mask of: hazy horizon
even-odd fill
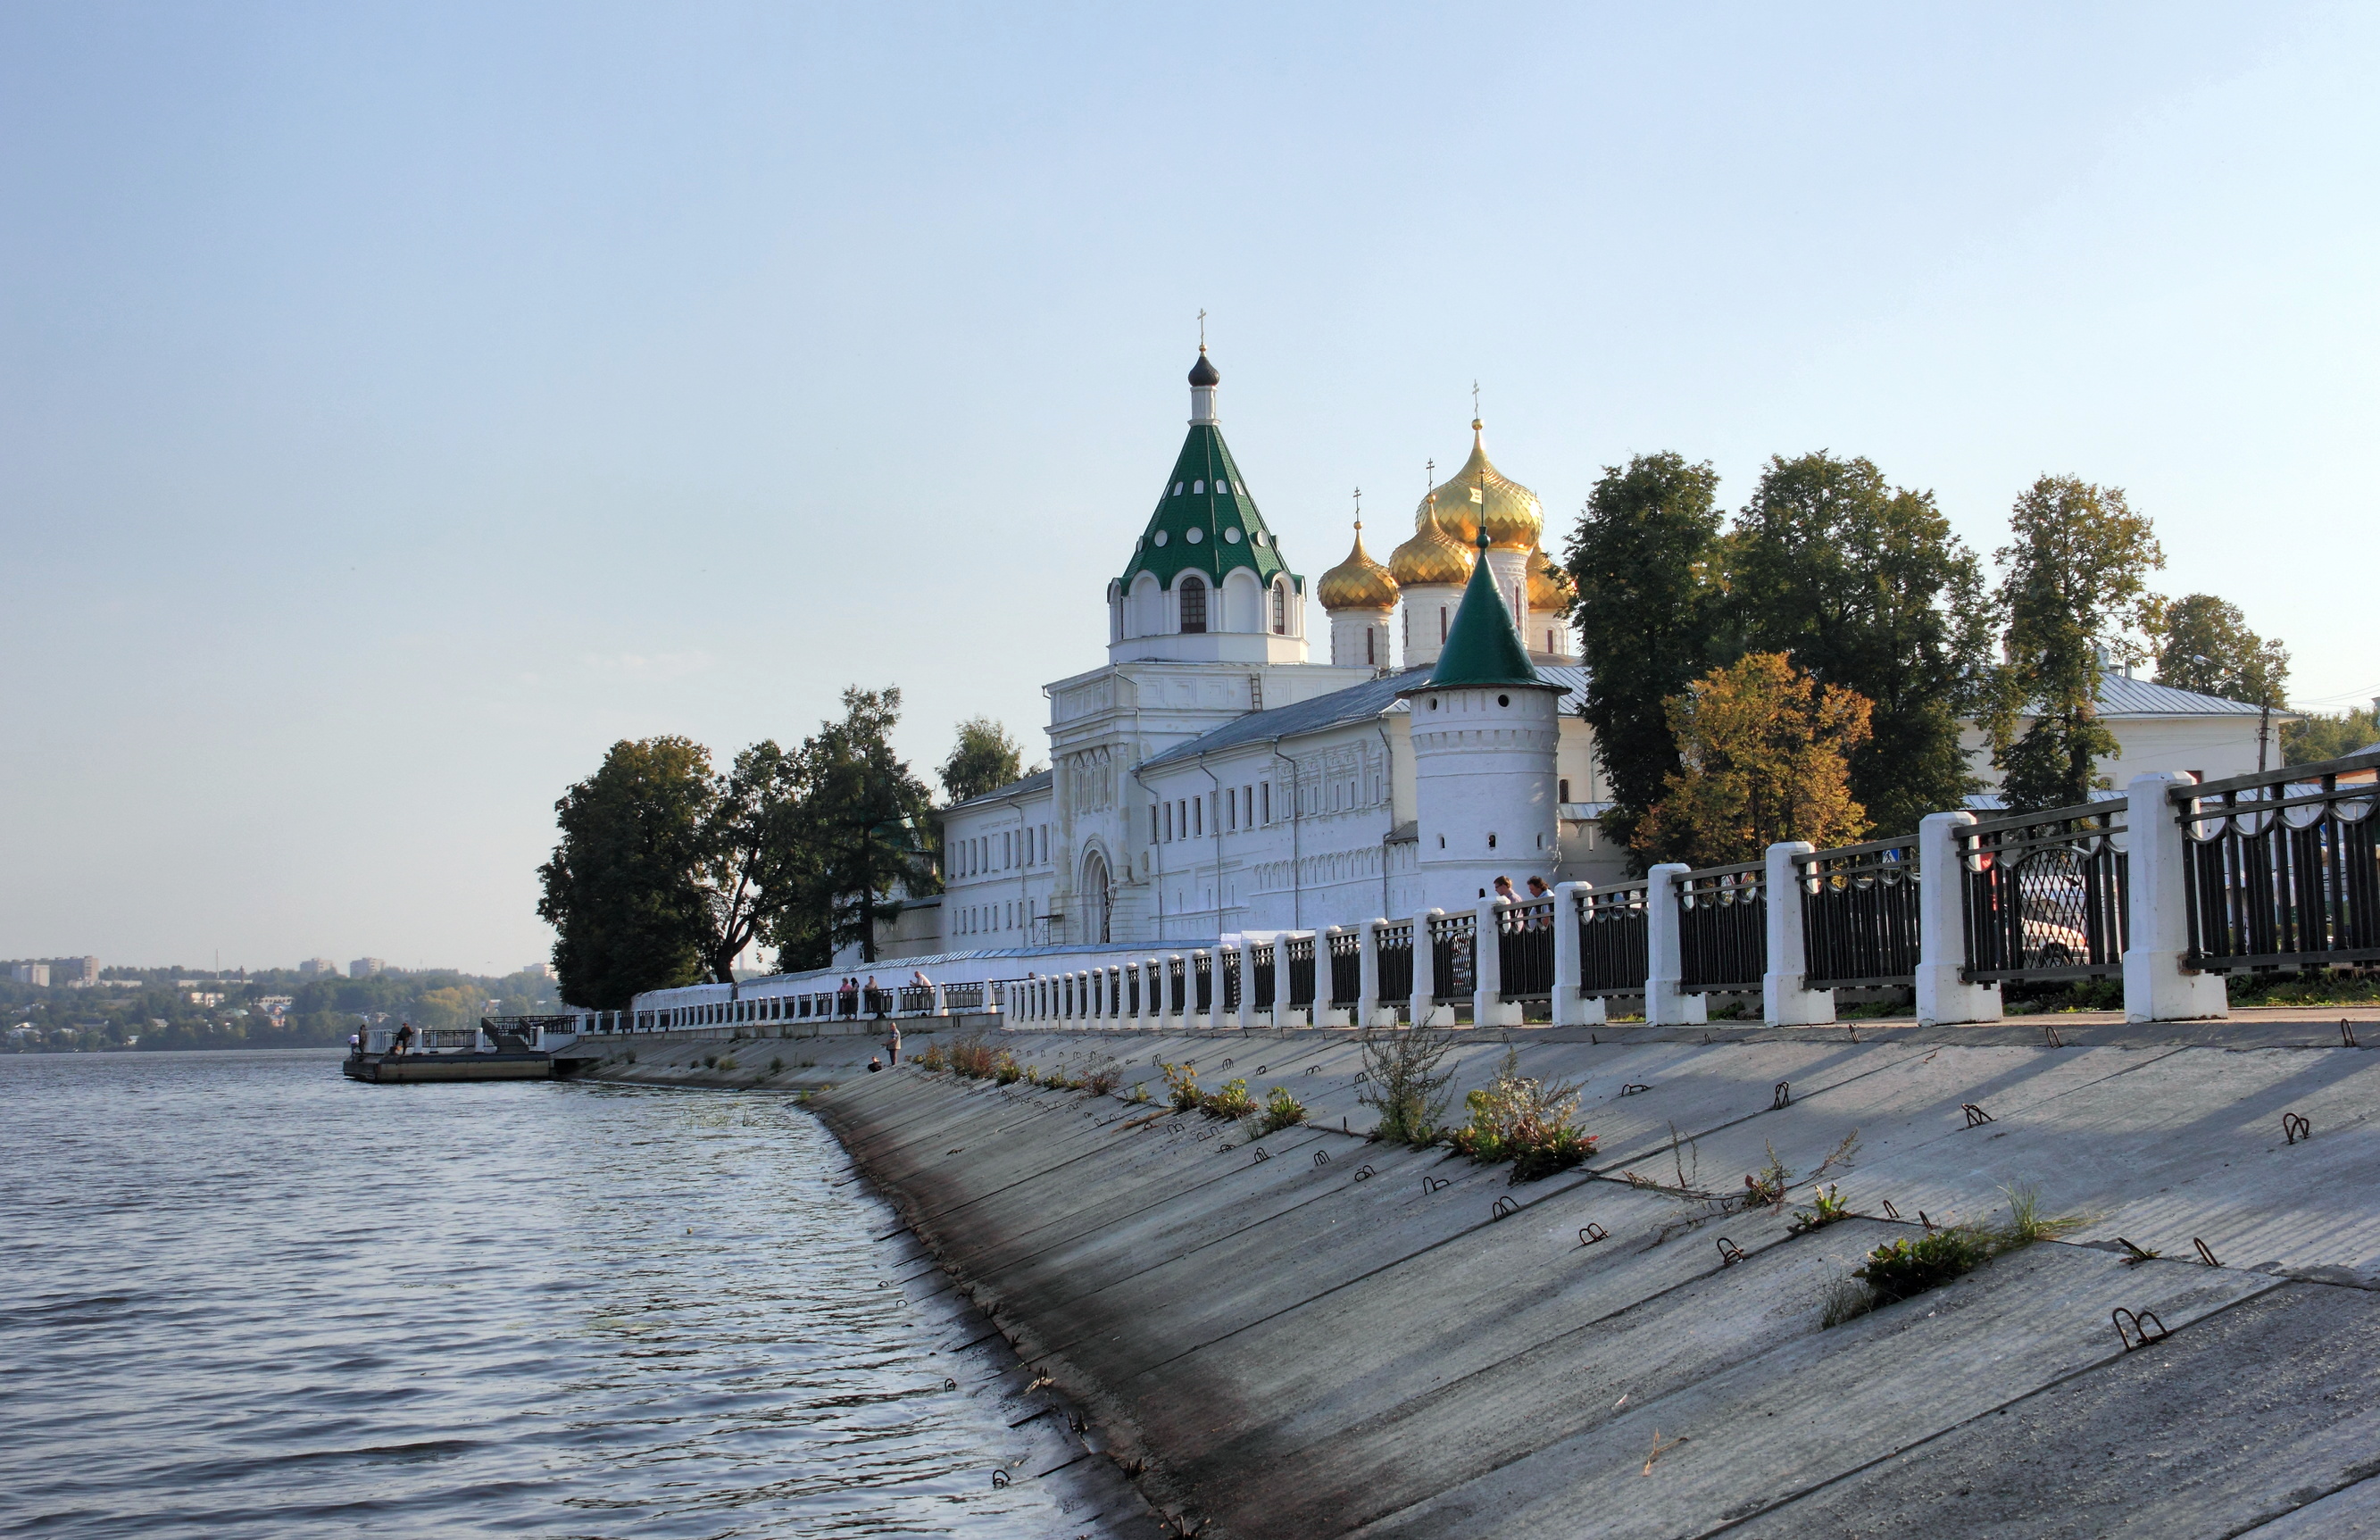
[[[1104,662],[1103,583],[1122,567],[1180,442],[1201,308],[1220,371],[1223,428],[1292,567],[1312,578],[1343,556],[1356,485],[1376,554],[1402,538],[1424,473],[1465,454],[1475,378],[1498,463],[1543,496],[1556,549],[1601,467],[1652,449],[1713,461],[1736,508],[1771,454],[1867,455],[1898,484],[1933,489],[1961,536],[1988,555],[2020,490],[2046,471],[2123,486],[2166,544],[2162,592],[2216,591],[2294,653],[2293,700],[2334,710],[2380,693],[2380,668],[2350,606],[2310,597],[2307,555],[2354,560],[2373,544],[2362,454],[2375,407],[2372,75],[2380,14],[2348,6],[1325,9],[1225,6],[1160,12],[493,6],[178,7],[0,4],[0,495],[11,578],[3,654],[18,695],[0,743],[0,952],[266,968],[317,955],[507,973],[548,950],[534,907],[556,798],[619,737],[680,732],[715,749],[810,733],[849,683],[904,689],[903,751],[928,774],[961,717],[989,712],[1039,751],[1046,683]]]

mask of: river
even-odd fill
[[[221,1536],[523,1534],[688,1537],[1074,1534],[1039,1486],[989,1487],[1004,1430],[992,1405],[942,1390],[942,1346],[905,1304],[872,1237],[892,1228],[888,1210],[853,1185],[834,1142],[783,1093],[678,1092],[578,1084],[375,1087],[346,1083],[332,1052],[163,1052],[0,1057],[0,1534]]]

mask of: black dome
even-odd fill
[[[1211,387],[1219,383],[1220,375],[1208,359],[1202,346],[1198,358],[1188,376],[1188,382],[1196,387]]]

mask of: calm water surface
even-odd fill
[[[832,1141],[781,1094],[686,1093],[581,1085],[371,1086],[346,1083],[333,1055],[260,1052],[0,1057],[0,1534],[254,1536],[512,1534],[583,1536],[1013,1535],[1072,1533],[1034,1488],[988,1489],[1003,1431],[990,1407],[941,1391],[943,1341],[906,1309],[870,1236],[890,1228],[884,1208],[847,1188]]]

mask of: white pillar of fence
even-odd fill
[[[1335,939],[1350,928],[1330,927],[1317,930],[1314,940],[1315,979],[1314,998],[1310,1008],[1313,1024],[1319,1026],[1343,1025],[1352,1021],[1355,1004],[1354,1000],[1341,1000],[1336,996],[1335,974],[1331,960]]]
[[[1682,913],[1678,881],[1691,867],[1679,862],[1654,866],[1648,872],[1647,976],[1645,992],[1645,1021],[1649,1025],[1701,1025],[1707,1020],[1704,996],[1682,992]]]
[[[1599,998],[1589,1000],[1582,997],[1583,960],[1578,909],[1580,895],[1592,891],[1592,885],[1584,881],[1558,884],[1554,891],[1554,978],[1551,1005],[1551,1024],[1560,1026],[1601,1024],[1606,1018],[1605,1002]]]
[[[1808,841],[1770,843],[1766,852],[1765,894],[1767,967],[1763,979],[1763,1017],[1769,1025],[1829,1025],[1836,1020],[1834,991],[1808,988],[1801,868],[1793,858],[1816,849]]]
[[[1414,916],[1412,923],[1413,979],[1409,1001],[1409,1024],[1415,1028],[1429,1025],[1436,1007],[1434,1000],[1434,953],[1429,921],[1445,911],[1434,907]]]
[[[1507,1004],[1502,999],[1500,919],[1511,902],[1492,897],[1478,902],[1475,913],[1474,940],[1474,1025],[1477,1026],[1509,1026],[1522,1025],[1522,1008],[1518,1003]]]
[[[2187,772],[2163,771],[2134,776],[2128,784],[2126,811],[2128,934],[2122,966],[2126,1016],[2134,1023],[2228,1018],[2228,992],[2224,976],[2188,969],[2189,942],[2186,882],[2187,840],[2168,794],[2173,785],[2196,783]]]
[[[1154,1031],[1158,1024],[1153,981],[1154,970],[1152,958],[1135,958],[1131,965],[1138,976],[1137,1007],[1135,1016],[1135,1028]]]
[[[1367,1028],[1378,1024],[1380,1011],[1378,928],[1385,921],[1375,918],[1363,921],[1359,927],[1359,982],[1353,1025]]]
[[[1178,1031],[1184,1024],[1183,1014],[1176,1012],[1172,993],[1172,969],[1177,963],[1184,963],[1185,969],[1185,999],[1184,1003],[1186,1009],[1186,964],[1180,954],[1168,953],[1160,958],[1158,968],[1158,1000],[1159,1014],[1158,1026],[1160,1031]]]
[[[1245,938],[1218,948],[1215,978],[1216,1004],[1222,1025],[1236,1029],[1245,1029],[1249,1020],[1248,993],[1250,981]],[[1234,976],[1238,981],[1236,999],[1226,1001],[1225,981]]]
[[[1918,841],[1919,962],[1914,974],[1915,1013],[1921,1025],[1949,1025],[1995,1021],[2002,1018],[2002,996],[1998,984],[1971,984],[1963,978],[1966,958],[1962,897],[1964,879],[1956,831],[1977,820],[1971,812],[1952,811],[1926,815],[1921,821]]]

